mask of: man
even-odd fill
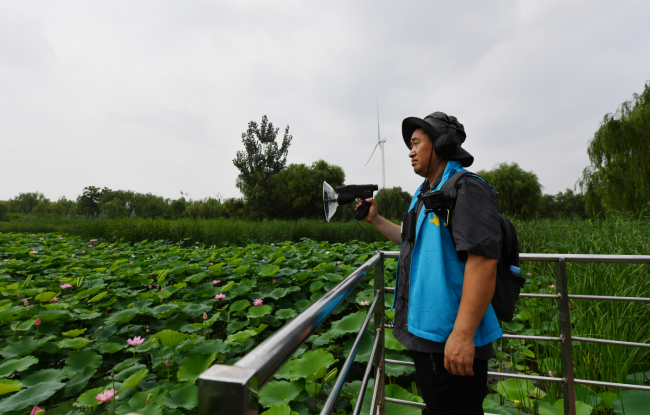
[[[402,131],[414,172],[425,179],[412,200],[410,210],[416,213],[417,225],[414,240],[402,240],[400,227],[378,215],[376,201],[367,199],[372,204],[366,220],[390,240],[401,245],[398,267],[394,307],[395,311],[394,336],[406,347],[411,350],[424,400],[430,414],[483,414],[482,403],[487,391],[487,362],[493,355],[492,342],[502,336],[499,323],[490,303],[495,289],[496,269],[500,254],[501,236],[496,200],[491,188],[477,176],[465,176],[460,180],[456,205],[451,221],[452,236],[445,225],[445,218],[439,218],[433,213],[426,213],[420,195],[429,190],[439,190],[448,178],[472,164],[474,158],[460,146],[466,138],[463,125],[441,112],[435,112],[422,119],[411,117],[403,120]],[[455,128],[455,145],[440,146],[452,133],[450,127]]]

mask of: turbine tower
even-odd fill
[[[366,164],[367,167],[367,165],[374,154],[375,151],[378,146],[380,147],[382,156],[382,188],[385,188],[385,163],[384,148],[384,144],[386,141],[385,137],[383,140],[380,137],[379,113],[378,110],[378,99],[377,101],[377,109],[378,131],[378,140],[376,145],[369,159]]]

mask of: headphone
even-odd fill
[[[456,117],[452,116],[446,116],[449,123],[449,128],[447,133],[438,137],[435,141],[433,147],[437,155],[442,159],[446,155],[448,155],[461,145],[460,136],[456,134],[458,129],[458,121]]]

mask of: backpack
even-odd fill
[[[495,291],[491,303],[498,319],[502,321],[510,322],[513,318],[515,304],[519,297],[520,292],[523,287],[526,279],[520,276],[519,259],[519,242],[515,228],[511,221],[499,213],[499,217],[501,232],[501,253],[497,266],[497,270]],[[467,175],[476,177],[489,186],[481,177],[466,170],[455,174],[447,180],[440,190],[438,196],[439,201],[433,210],[439,217],[443,218],[451,234],[451,226],[460,179]],[[496,194],[496,188],[490,186],[491,190]]]

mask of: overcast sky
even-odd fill
[[[0,1],[0,199],[9,199],[21,192],[41,191],[50,199],[75,198],[89,185],[146,192],[177,198],[182,190],[195,199],[220,194],[225,197],[240,196],[234,184],[238,173],[232,162],[248,122],[266,116],[282,131],[288,123],[293,137],[288,162],[310,164],[320,158],[344,168],[347,183],[381,183],[380,151],[364,166],[377,140],[376,96],[378,100],[382,138],[386,138],[386,184],[413,192],[421,180],[413,173],[401,135],[402,119],[442,111],[458,117],[468,132],[464,147],[476,157],[471,170],[489,169],[502,162],[517,162],[522,168],[537,174],[547,194],[573,187],[588,162],[587,145],[605,114],[612,112],[650,79],[650,1],[570,1],[564,0],[516,1],[116,1]]]

